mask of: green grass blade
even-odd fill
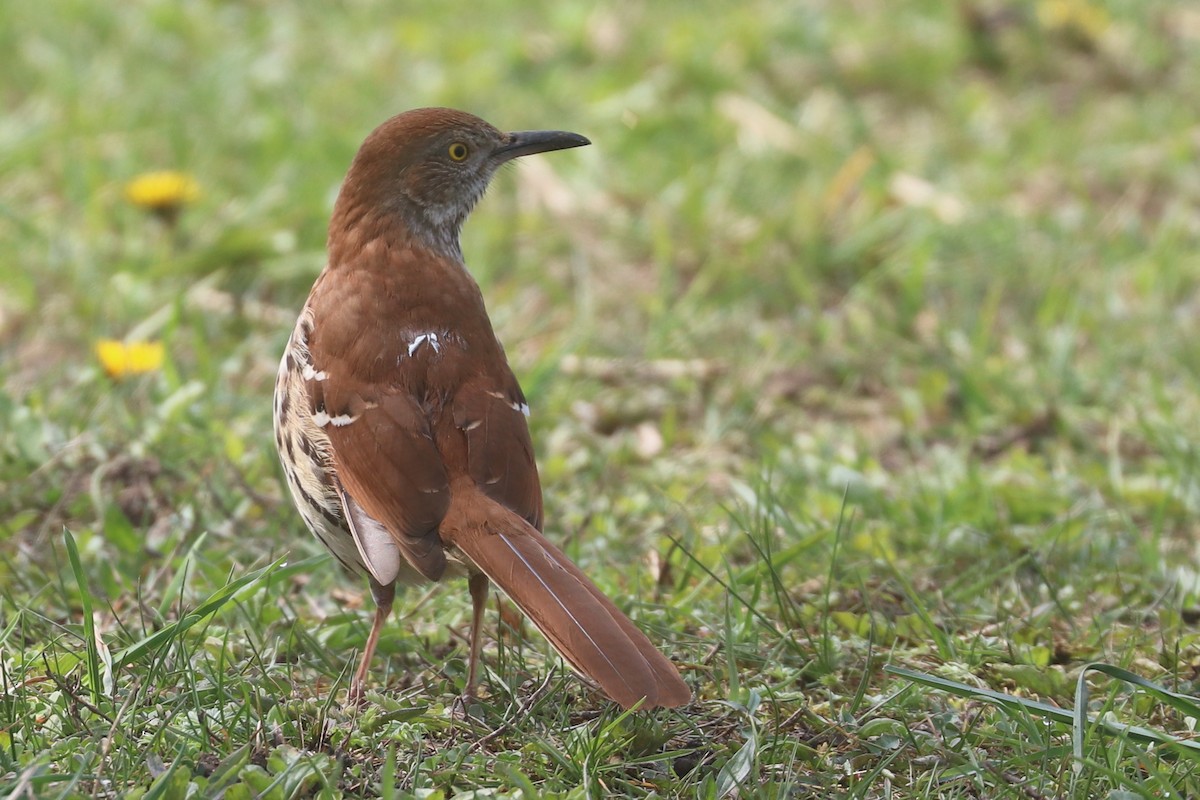
[[[73,575],[79,591],[82,610],[82,619],[85,643],[86,664],[91,702],[98,708],[102,701],[101,659],[97,642],[93,611],[93,604],[90,587],[84,572],[75,540],[69,529],[63,528],[64,541]]]
[[[174,603],[179,601],[183,587],[191,570],[195,554],[207,538],[207,533],[201,533],[184,556],[179,567],[175,571],[167,587],[162,594],[162,599],[157,608],[160,618],[167,618]]]
[[[1082,668],[1080,679],[1088,672],[1099,672],[1142,689],[1182,714],[1200,720],[1200,697],[1193,696],[1171,691],[1125,669],[1101,662],[1092,662]]]
[[[724,798],[743,788],[750,777],[757,756],[758,748],[757,735],[751,727],[747,732],[747,738],[742,746],[719,771],[716,782],[717,798]]]
[[[953,681],[918,671],[887,665],[884,669],[889,673],[929,687],[962,697],[988,701],[1011,713],[1026,713],[1046,718],[1072,727],[1076,726],[1076,712],[1047,704]],[[1125,725],[1101,717],[1089,718],[1092,722],[1113,734],[1122,735],[1143,743],[1164,744],[1178,747],[1193,757],[1200,757],[1200,742],[1179,738],[1166,733],[1138,726]]]
[[[289,575],[305,571],[316,563],[326,560],[323,556],[289,564],[286,557],[282,557],[271,564],[241,577],[227,584],[212,594],[193,610],[177,620],[118,653],[114,660],[117,669],[142,659],[150,652],[155,651],[218,611],[241,593],[254,587],[260,582],[269,578],[279,579]]]

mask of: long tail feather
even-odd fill
[[[673,707],[689,703],[692,694],[675,667],[650,641],[565,555],[522,518],[491,499],[483,501],[488,507],[483,519],[456,525],[443,524],[443,536],[454,544],[522,610],[572,667],[598,684],[618,704],[628,709],[644,698],[642,708]],[[446,523],[455,517],[453,506]]]

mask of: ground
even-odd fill
[[[450,0],[406,13],[366,0],[325,4],[9,1],[0,10],[0,757],[0,793],[10,797],[657,797],[1085,798],[1184,797],[1200,795],[1194,725],[1200,714],[1197,567],[1200,445],[1200,10],[1186,0],[903,0],[512,4]],[[463,246],[530,403],[550,533],[680,666],[696,697],[686,709],[624,715],[569,672],[536,633],[500,600],[488,614],[483,691],[465,719],[453,710],[464,677],[469,603],[464,582],[410,591],[398,600],[362,710],[346,705],[347,680],[370,623],[370,593],[323,554],[286,498],[270,432],[272,380],[286,336],[323,259],[325,228],[337,186],[360,140],[389,114],[424,104],[465,108],[506,129],[561,128],[587,134],[594,146],[525,160],[502,174],[467,225]]]

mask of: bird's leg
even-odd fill
[[[371,661],[379,639],[381,631],[391,613],[395,592],[395,584],[382,585],[372,577],[370,581],[371,592],[376,605],[372,627],[350,686],[349,701],[354,704],[361,704]]]
[[[481,633],[483,616],[489,590],[489,580],[486,574],[479,572],[470,575],[468,585],[472,601],[473,611],[470,632],[468,670],[467,678],[463,696],[464,701],[473,700],[478,669],[479,656],[481,648]]]

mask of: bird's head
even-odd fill
[[[384,122],[367,137],[355,157],[341,189],[333,222],[346,225],[381,214],[374,222],[401,225],[436,249],[457,254],[460,227],[500,166],[516,157],[591,144],[588,139],[578,134],[562,131],[538,131],[502,132],[480,118],[464,112],[442,108],[424,108],[404,112]]]

